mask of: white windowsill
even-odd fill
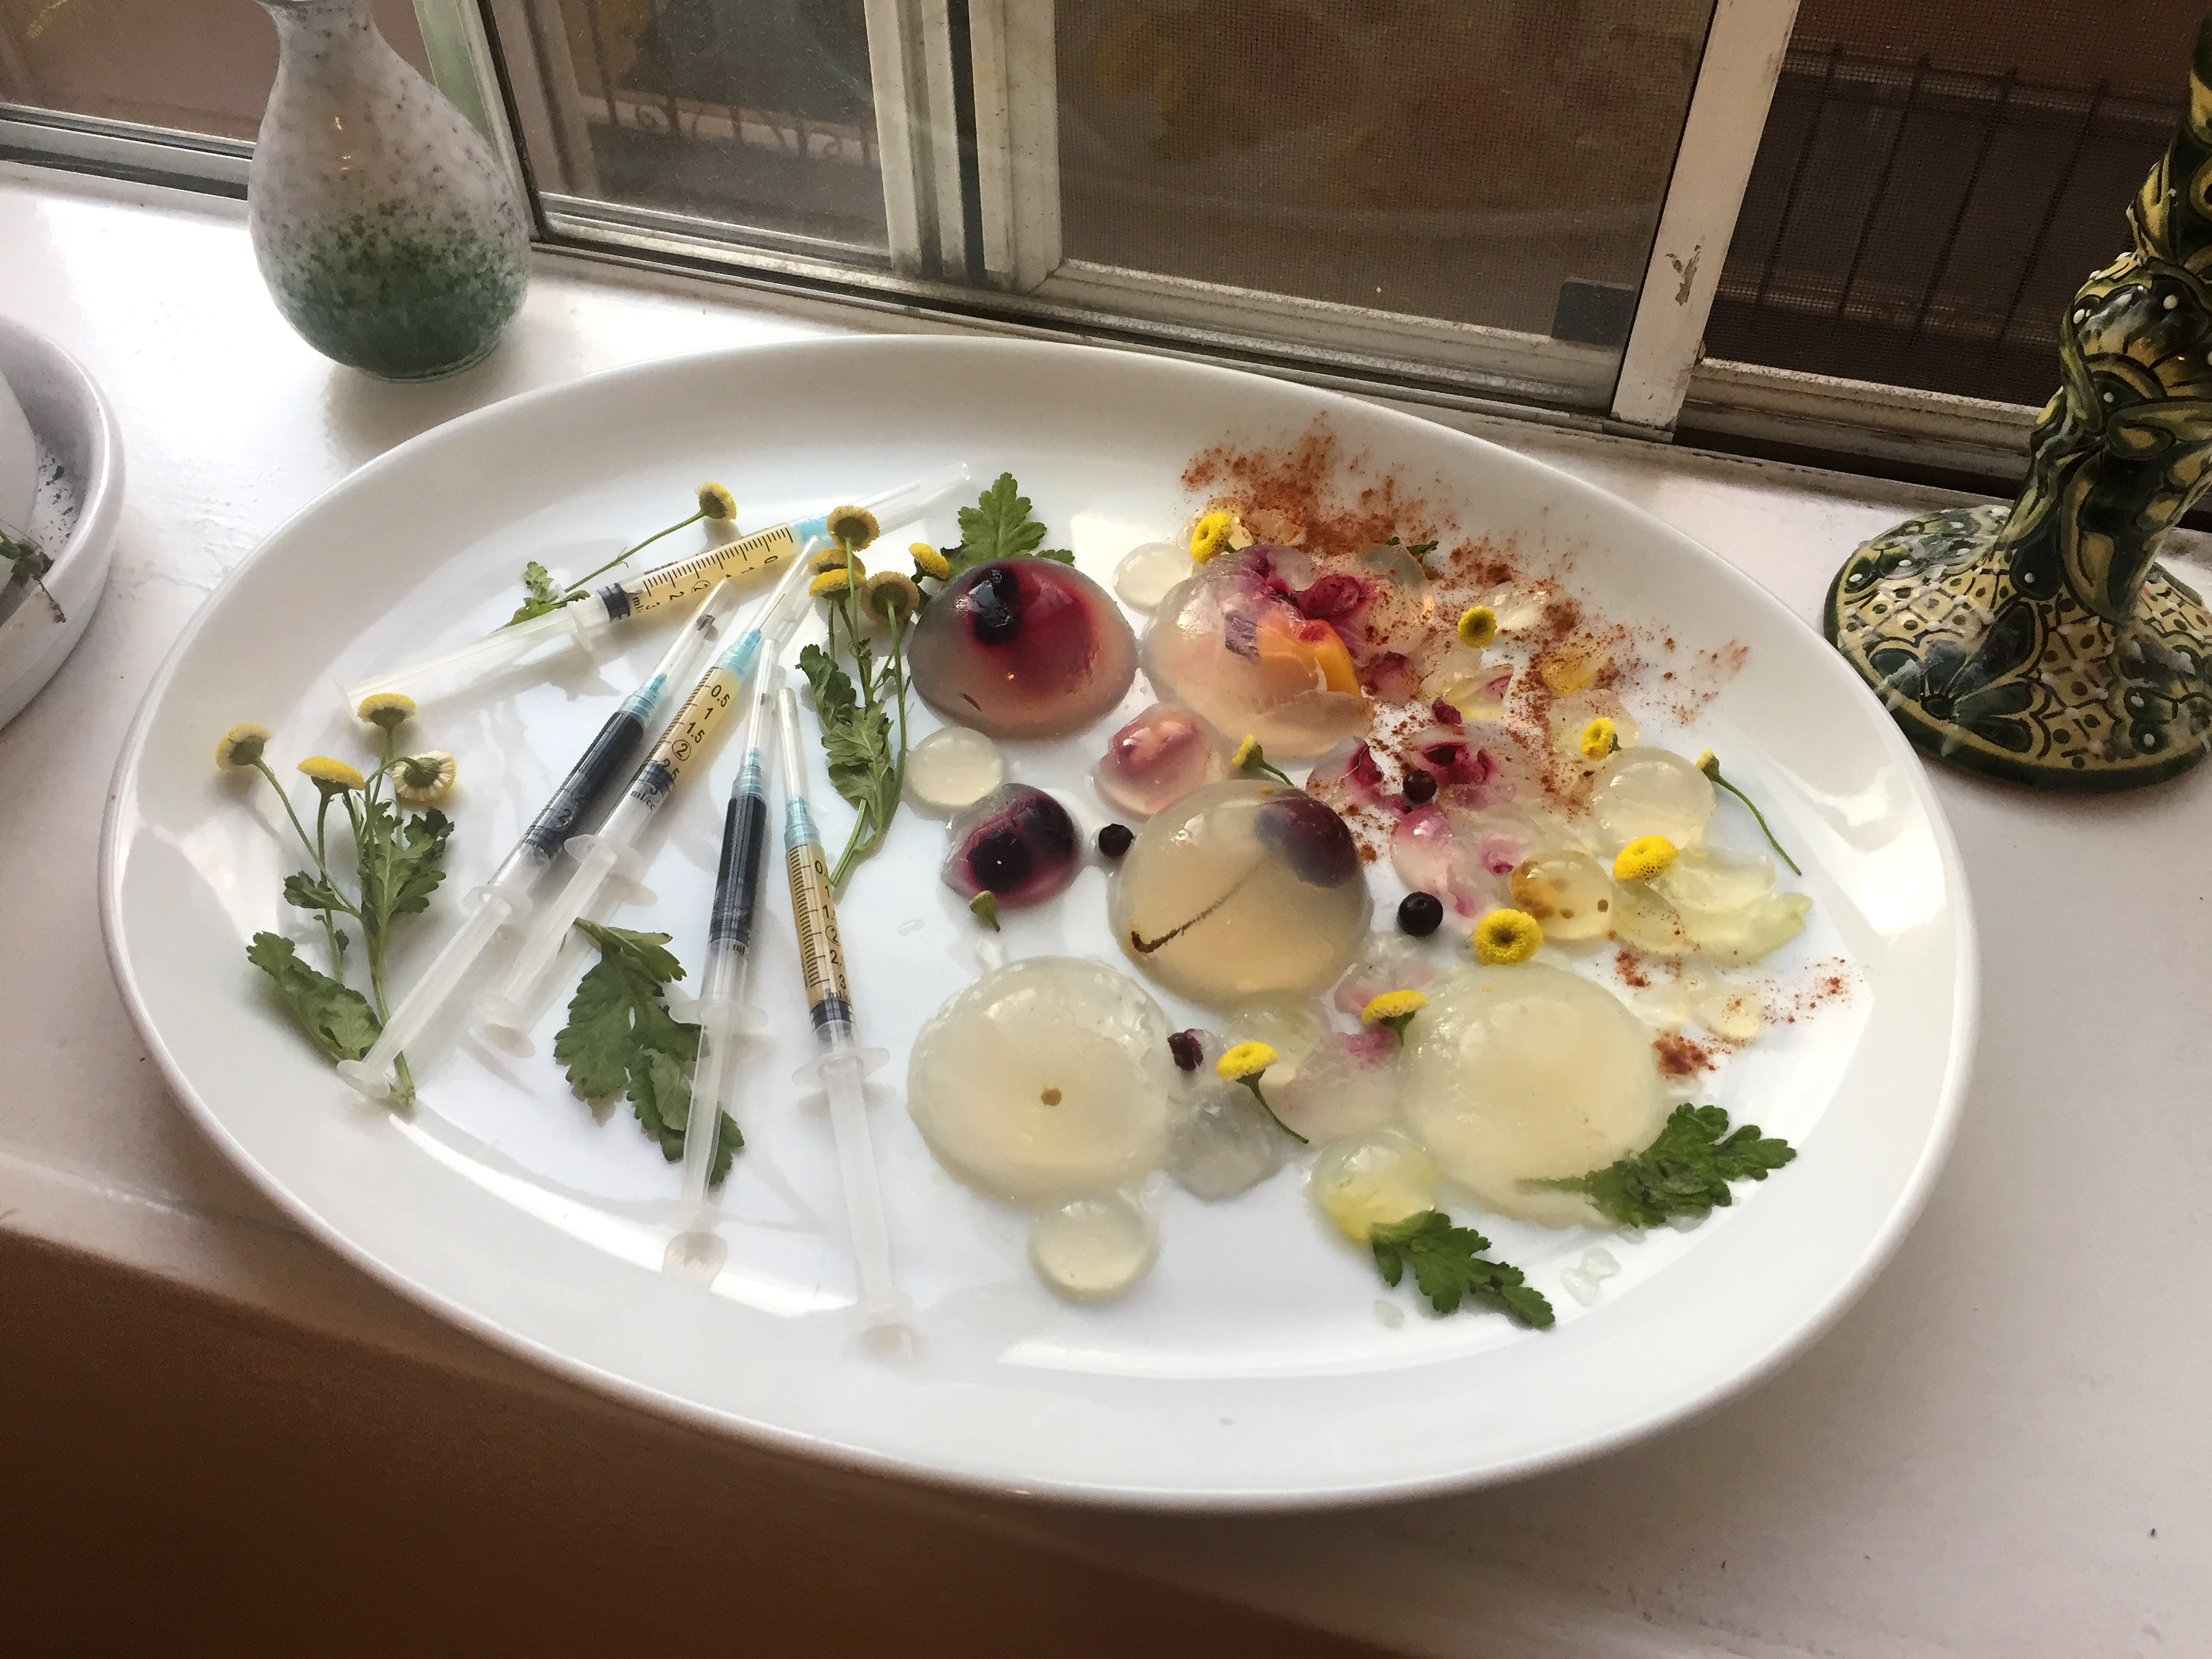
[[[2203,854],[2211,767],[2163,791],[2115,802],[2054,800],[1936,773],[1974,884],[1987,980],[1984,1050],[1952,1165],[1901,1255],[1838,1328],[1780,1377],[1698,1421],[1599,1463],[1467,1498],[1328,1516],[1189,1521],[1073,1513],[888,1492],[994,1537],[1154,1579],[1187,1585],[1395,1649],[1573,1656],[2121,1652],[2212,1623],[2212,1442],[2203,1431],[2208,1229],[2203,983],[2212,866]],[[49,1243],[280,1319],[311,1338],[366,1344],[556,1404],[574,1392],[406,1305],[302,1236],[198,1136],[146,1061],[109,977],[95,912],[96,838],[115,754],[145,685],[188,617],[270,531],[352,469],[416,433],[489,401],[625,362],[714,346],[936,325],[545,254],[512,337],[477,370],[430,387],[380,386],[319,360],[276,318],[255,272],[240,204],[0,164],[0,308],[76,353],[118,404],[128,449],[128,504],[108,592],[76,655],[0,738],[0,1252]],[[1939,492],[1510,420],[1455,415],[1451,422],[1551,461],[1626,496],[1712,546],[1810,620],[1834,568],[1860,538],[1946,496]],[[2097,1255],[2098,1284],[2057,1290],[2031,1268],[2058,1250]]]

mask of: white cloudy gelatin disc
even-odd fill
[[[1192,574],[1194,567],[1188,548],[1169,542],[1153,542],[1139,545],[1126,555],[1115,569],[1114,585],[1116,596],[1133,608],[1146,611],[1152,611],[1172,587]]]
[[[1029,1249],[1033,1267],[1045,1283],[1063,1295],[1079,1301],[1103,1300],[1123,1293],[1149,1272],[1158,1255],[1158,1231],[1151,1217],[1141,1206],[1120,1192],[1081,1194],[1038,1212],[1032,1221]]]
[[[995,969],[952,998],[923,1027],[913,1045],[908,1075],[908,1111],[933,1153],[951,1172],[992,1196],[1027,1202],[1115,1186],[1145,1175],[1160,1162],[1168,1133],[1169,1092],[1176,1076],[1167,1045],[1170,1027],[1158,1006],[1130,978],[1096,961],[1048,957],[1026,958]]]
[[[965,809],[1004,783],[1006,766],[998,745],[983,733],[962,726],[947,726],[921,740],[909,752],[904,787],[908,802],[920,811],[941,817]]]
[[[1578,1194],[1525,1189],[1527,1180],[1580,1176],[1649,1146],[1664,1123],[1668,1104],[1645,1025],[1609,990],[1575,974],[1546,963],[1464,969],[1431,984],[1428,1006],[1409,1028],[1401,1066],[1401,1109],[1407,1122],[1448,1176],[1498,1213],[1564,1227],[1594,1221],[1596,1215]]]

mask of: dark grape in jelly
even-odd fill
[[[1077,732],[1111,710],[1130,686],[1137,664],[1137,642],[1119,606],[1096,582],[1054,560],[1025,557],[978,564],[956,577],[928,603],[908,648],[913,684],[928,703],[950,720],[1001,738],[1051,738]]]

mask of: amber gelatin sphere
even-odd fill
[[[1052,738],[1076,732],[1113,708],[1131,684],[1137,665],[1137,641],[1115,600],[1091,579],[1055,561],[1026,557],[980,563],[953,579],[925,609],[908,649],[913,684],[926,701],[946,718],[1000,738]]]

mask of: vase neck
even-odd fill
[[[368,0],[261,0],[264,9],[270,15],[279,31],[280,40],[303,37],[373,36],[376,32]]]

